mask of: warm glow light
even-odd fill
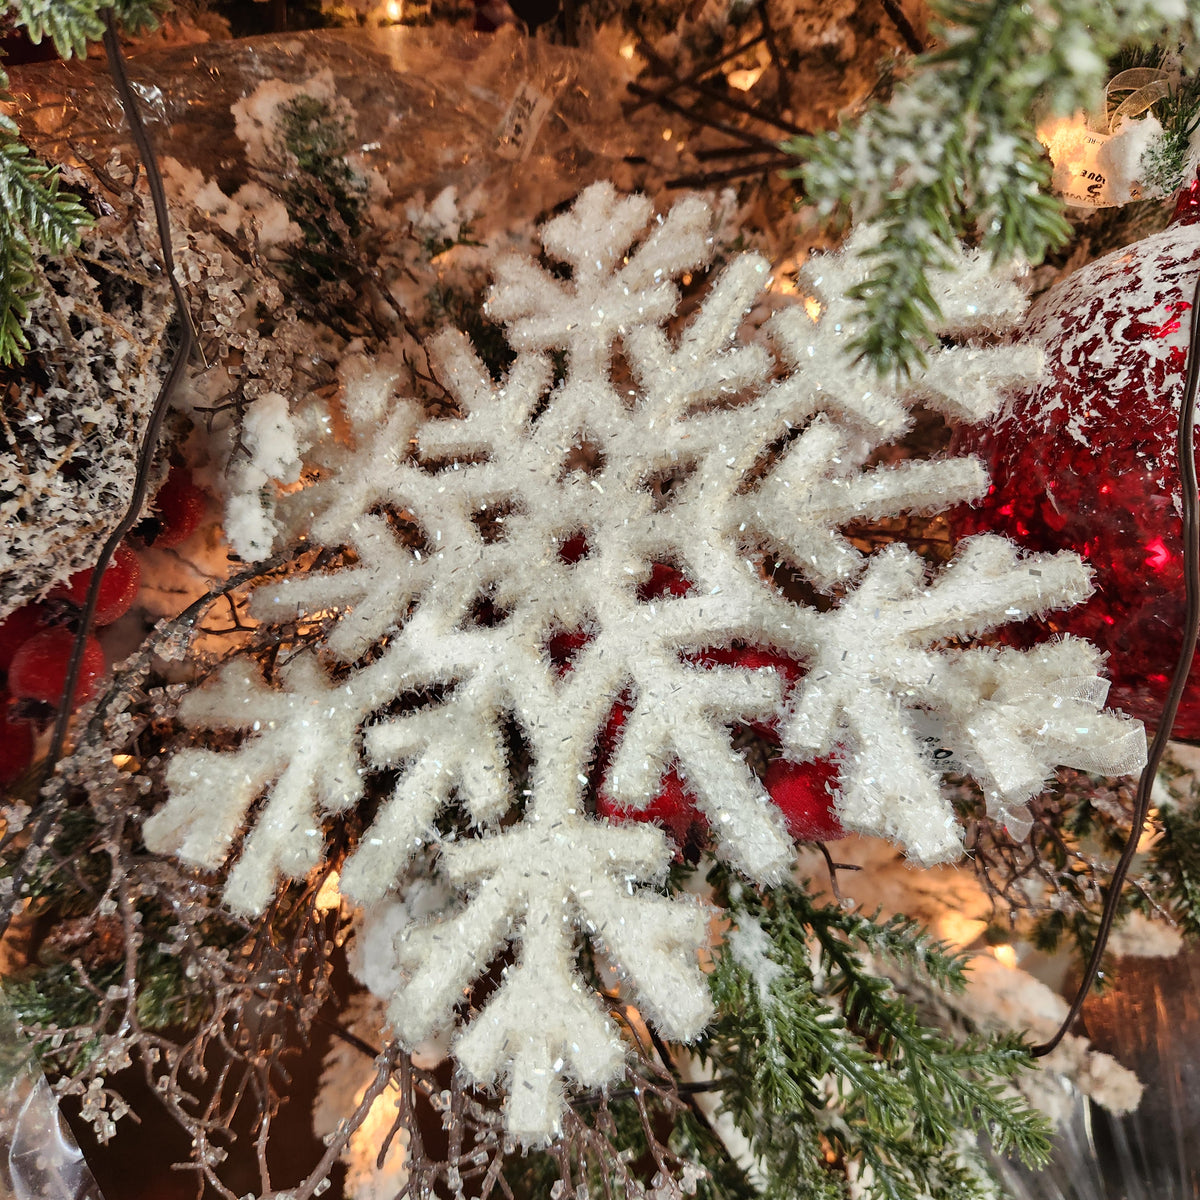
[[[403,14],[403,9],[402,0],[387,0],[386,7],[386,14],[389,21],[394,22],[399,22]]]
[[[1036,131],[1037,138],[1046,148],[1055,164],[1074,162],[1083,158],[1090,139],[1086,116],[1081,112],[1072,116],[1053,119],[1039,126]]]
[[[1152,807],[1148,810],[1146,820],[1142,828],[1137,847],[1137,853],[1147,853],[1153,846],[1157,840],[1160,832],[1156,824],[1158,816],[1158,811],[1156,807]]]
[[[992,947],[992,953],[996,960],[1006,967],[1011,968],[1016,968],[1017,964],[1017,959],[1016,952],[1013,946],[1008,944],[1000,944]]]
[[[938,916],[936,923],[936,934],[939,939],[948,943],[957,948],[965,947],[974,941],[987,927],[987,921],[972,918],[954,911],[948,911]]]
[[[762,75],[764,70],[762,66],[752,68],[733,70],[727,76],[728,84],[735,89],[745,92],[750,90]]]
[[[318,911],[327,911],[338,908],[341,902],[341,896],[339,890],[340,877],[338,871],[331,871],[320,888],[315,899],[315,906]]]
[[[662,136],[663,141],[670,141],[673,135],[671,129],[668,128],[663,130]]]
[[[816,324],[822,311],[822,306],[816,298],[809,296],[803,302],[805,311],[809,318]]]
[[[619,52],[620,57],[628,61],[634,57],[635,47],[633,43],[628,43],[620,47]]]
[[[132,755],[124,754],[117,754],[112,757],[112,764],[119,769],[124,770],[134,763],[134,759]]]

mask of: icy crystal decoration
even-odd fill
[[[780,814],[731,741],[728,725],[779,716],[785,754],[799,761],[833,752],[840,761],[843,823],[895,839],[923,863],[956,857],[961,835],[923,745],[932,720],[983,784],[995,811],[1018,810],[1056,763],[1130,769],[1144,748],[1140,726],[1104,712],[1097,653],[1076,640],[1023,652],[955,648],[951,640],[1080,599],[1089,591],[1086,567],[1072,554],[1022,556],[1003,538],[977,537],[930,583],[920,560],[900,546],[866,559],[837,531],[849,519],[941,508],[982,494],[987,478],[973,459],[865,466],[870,452],[905,431],[914,399],[965,421],[990,417],[1003,387],[1038,371],[1037,351],[1017,346],[933,347],[927,371],[905,384],[883,381],[850,358],[847,289],[865,276],[863,234],[845,252],[813,261],[807,282],[823,309],[817,321],[799,304],[775,315],[766,330],[775,351],[735,336],[770,277],[767,261],[752,253],[731,261],[678,337],[665,330],[679,298],[672,281],[709,258],[709,210],[696,198],[653,220],[650,202],[596,184],[541,232],[546,253],[571,268],[566,280],[525,259],[501,261],[489,305],[518,357],[497,384],[460,333],[444,332],[430,347],[440,377],[464,415],[430,420],[414,403],[390,401],[387,365],[346,367],[345,407],[354,441],[326,449],[326,479],[306,492],[305,537],[354,550],[352,567],[260,588],[252,604],[262,620],[340,610],[320,654],[300,654],[273,685],[237,660],[182,705],[189,726],[246,734],[236,751],[182,750],[169,765],[170,801],[145,825],[147,844],[212,869],[222,864],[257,798],[266,796],[227,883],[231,906],[260,912],[281,877],[303,875],[323,854],[321,822],[361,798],[364,773],[395,768],[399,780],[342,871],[342,890],[364,904],[380,899],[436,834],[438,810],[457,802],[473,821],[472,834],[440,839],[442,872],[467,899],[461,908],[402,932],[394,948],[401,974],[388,1019],[410,1046],[451,1022],[466,990],[511,942],[517,953],[484,1008],[458,1037],[454,1054],[472,1080],[507,1084],[509,1128],[531,1142],[556,1132],[565,1079],[592,1088],[620,1075],[622,1039],[576,968],[577,938],[586,935],[665,1036],[687,1042],[704,1028],[710,1001],[697,961],[707,914],[692,897],[658,895],[671,850],[656,826],[612,826],[586,813],[588,774],[615,697],[632,703],[604,785],[616,802],[645,807],[671,764],[685,777],[725,859],[766,885],[786,874],[794,852]],[[1001,331],[1021,312],[1020,292],[967,253],[935,281],[946,334]],[[742,640],[804,660],[808,671],[790,697],[774,670],[696,665],[693,652]],[[765,555],[787,562],[818,589],[850,588],[827,612],[786,599],[764,574]],[[654,564],[671,564],[691,585],[686,595],[638,598]],[[546,646],[565,630],[589,635],[567,672],[552,662]],[[517,797],[507,754],[514,725],[531,762]],[[553,351],[564,352],[565,373],[554,382]],[[435,700],[395,703],[435,688]]]

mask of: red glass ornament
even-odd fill
[[[1086,604],[1049,614],[1039,630],[1082,635],[1109,653],[1110,704],[1155,725],[1182,642],[1184,599],[1179,484],[1175,442],[1188,354],[1188,329],[1200,258],[1200,228],[1196,204],[1181,204],[1183,219],[1163,232],[1100,259],[1067,278],[1038,301],[1023,327],[1022,340],[1045,346],[1046,372],[1038,386],[1014,396],[1001,420],[990,429],[960,433],[955,449],[977,451],[989,467],[993,487],[983,504],[958,523],[961,534],[989,528],[1035,550],[1074,549],[1094,569],[1095,594]],[[1200,672],[1193,671],[1174,729],[1178,738],[1200,738]],[[1014,642],[1035,632],[1026,627],[1005,633]]]

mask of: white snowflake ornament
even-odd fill
[[[586,938],[649,1020],[674,1041],[697,1037],[710,1011],[699,959],[708,913],[693,897],[660,893],[672,849],[657,826],[611,824],[594,816],[598,771],[607,797],[635,809],[650,805],[667,770],[678,771],[707,821],[716,853],[761,884],[782,880],[795,853],[782,815],[732,740],[731,725],[777,721],[784,755],[800,762],[833,753],[841,765],[843,825],[898,840],[920,862],[958,854],[961,834],[924,749],[934,721],[981,781],[994,812],[1018,812],[1057,763],[1135,766],[1141,727],[1104,712],[1096,654],[1077,642],[1025,652],[959,648],[957,640],[1083,597],[1086,569],[1072,554],[1020,556],[1007,540],[981,536],[936,578],[902,546],[865,558],[840,531],[849,520],[945,507],[981,495],[988,482],[973,459],[869,466],[871,453],[906,430],[914,401],[975,421],[996,411],[1001,387],[1037,371],[1037,354],[1020,347],[931,347],[928,371],[906,382],[882,380],[845,351],[855,332],[845,289],[862,276],[869,235],[809,268],[819,319],[798,306],[776,315],[766,331],[773,350],[738,333],[771,274],[761,256],[744,254],[725,267],[682,329],[670,325],[679,297],[673,280],[707,263],[709,210],[694,198],[655,218],[648,201],[597,184],[541,232],[544,248],[567,272],[519,259],[502,260],[488,306],[518,356],[497,382],[461,334],[445,332],[429,347],[458,414],[434,419],[371,383],[392,373],[350,368],[343,401],[352,440],[323,449],[324,480],[291,500],[312,543],[348,549],[351,566],[259,588],[252,609],[262,620],[339,615],[320,647],[302,653],[271,683],[235,664],[182,706],[190,727],[244,732],[234,751],[182,750],[168,767],[169,802],[144,826],[148,846],[212,868],[224,859],[260,794],[267,798],[229,879],[229,903],[257,913],[280,877],[303,875],[321,854],[321,821],[356,802],[368,776],[396,780],[342,871],[342,890],[365,905],[377,902],[437,847],[441,871],[464,905],[397,934],[389,1020],[409,1046],[461,1020],[454,1056],[474,1082],[505,1085],[509,1128],[528,1143],[555,1135],[568,1082],[592,1089],[620,1077],[624,1044],[577,962]],[[1020,293],[965,253],[934,284],[948,332],[996,332],[1020,315]],[[772,668],[707,663],[704,654],[748,643],[805,665],[796,687]],[[772,583],[768,560],[780,560],[831,596],[822,606],[793,601]],[[501,960],[502,983],[473,1018],[461,1012],[472,983]],[[605,745],[617,701],[625,718],[611,750]],[[553,648],[567,639],[575,654],[566,664]],[[663,571],[678,585],[655,589]]]

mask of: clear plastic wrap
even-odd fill
[[[461,195],[482,187],[488,205],[516,229],[597,179],[627,174],[626,155],[676,169],[678,151],[664,139],[662,116],[647,108],[631,114],[621,108],[627,64],[614,48],[571,49],[525,38],[512,29],[481,35],[443,26],[424,28],[397,26],[361,31],[323,31],[202,44],[148,52],[132,58],[129,68],[145,101],[159,152],[198,170],[230,194],[250,176],[230,107],[271,78],[299,82],[328,69],[339,96],[352,108],[363,164],[386,178],[394,196],[435,193],[454,185]],[[128,142],[120,108],[102,60],[13,68],[11,89],[22,130],[45,156],[67,163],[87,153],[103,163],[110,148]],[[536,107],[539,121],[522,123],[521,116]]]
[[[0,996],[0,1200],[102,1200],[101,1194],[71,1133],[63,1119],[47,1081],[26,1046],[17,1038],[11,1011]]]
[[[1065,1083],[1073,1098],[1070,1118],[1057,1131],[1054,1159],[1046,1170],[1031,1173],[1006,1160],[994,1160],[1010,1200],[1191,1200],[1200,1194],[1200,1142],[1195,1134],[1200,1124],[1200,949],[1189,947],[1173,958],[1123,958],[1108,989],[1090,999],[1084,1010],[1085,1029],[1093,1044],[1136,1072],[1146,1086],[1140,1106],[1125,1117],[1111,1116]]]

